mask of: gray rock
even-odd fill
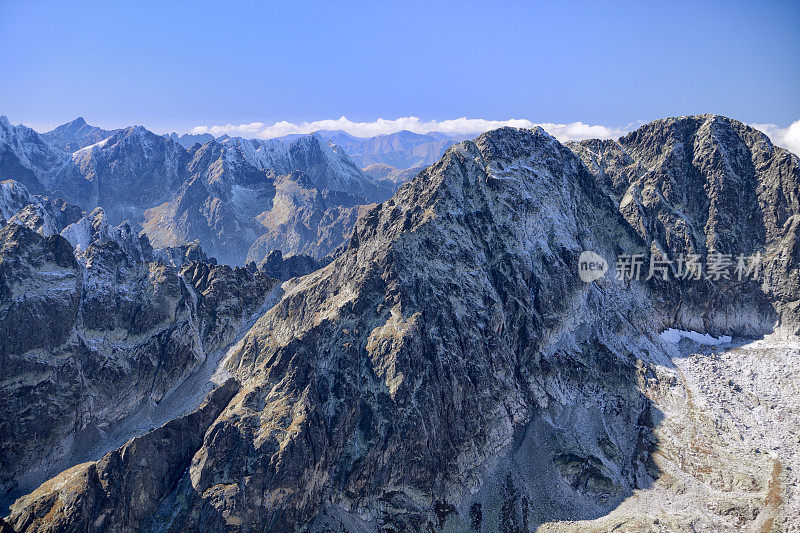
[[[789,387],[800,370],[796,317],[799,159],[775,147],[760,133],[722,117],[702,116],[656,121],[614,143],[591,141],[566,148],[542,130],[499,129],[453,147],[390,198],[362,213],[345,247],[328,266],[283,284],[284,293],[228,355],[225,368],[243,384],[239,394],[207,425],[188,465],[178,435],[159,434],[165,441],[154,460],[163,474],[141,484],[142,466],[117,460],[95,478],[91,466],[65,472],[14,504],[6,521],[15,529],[65,531],[75,527],[104,531],[135,529],[158,531],[251,530],[352,531],[587,530],[720,530],[748,527],[795,527],[797,505],[781,462],[797,465],[798,445],[766,455],[752,426],[762,414],[725,413],[726,396],[704,387],[717,373],[683,375],[698,364],[696,344],[672,344],[658,334],[668,327],[735,336],[743,348],[718,347],[734,365],[745,360],[750,344],[787,368]],[[625,253],[751,252],[759,246],[772,260],[760,283],[627,281],[616,278],[615,256]],[[588,284],[578,278],[578,257],[585,250],[592,250],[612,265],[606,276]],[[782,335],[780,344],[752,343],[750,336]],[[794,414],[784,410],[775,422],[791,427]],[[207,279],[206,268],[194,268],[192,279]],[[108,513],[108,502],[121,502],[122,512]],[[707,361],[727,360],[706,348]],[[774,376],[753,364],[751,375]],[[735,371],[720,367],[733,385]],[[764,383],[750,388],[764,396]]]

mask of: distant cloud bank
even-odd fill
[[[189,131],[194,134],[210,133],[215,136],[226,135],[266,139],[292,134],[306,134],[321,130],[341,130],[358,137],[370,137],[406,130],[418,133],[439,132],[450,135],[477,135],[486,131],[506,126],[521,128],[531,128],[539,126],[561,141],[576,141],[593,138],[606,139],[615,139],[638,127],[642,123],[630,124],[624,130],[603,125],[592,125],[581,122],[574,122],[565,124],[543,123],[535,123],[527,119],[491,120],[461,117],[456,119],[437,121],[438,120],[425,121],[413,116],[390,119],[380,118],[371,122],[354,122],[343,116],[338,119],[331,119],[297,123],[282,121],[270,125],[260,122],[235,125],[231,124],[208,126],[197,126]],[[773,143],[800,155],[800,119],[784,129],[774,124],[749,124],[768,135]]]
[[[800,121],[799,119],[786,128],[781,128],[774,124],[751,124],[749,125],[765,133],[771,140],[774,144],[787,149],[800,157]]]
[[[199,126],[192,129],[189,133],[198,134],[209,133],[215,136],[226,134],[233,136],[253,137],[265,139],[292,134],[305,134],[320,130],[341,130],[358,137],[369,137],[406,130],[418,133],[439,132],[451,135],[475,135],[494,129],[506,126],[525,128],[541,127],[561,141],[580,140],[592,138],[617,138],[628,131],[600,125],[591,125],[580,122],[565,124],[557,124],[547,123],[537,124],[526,119],[514,119],[499,121],[462,117],[457,119],[439,121],[435,120],[423,121],[416,117],[402,117],[394,120],[380,118],[372,122],[354,122],[343,116],[341,118],[298,123],[282,121],[269,125],[259,122],[236,125],[229,124],[222,126]]]

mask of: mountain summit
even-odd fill
[[[240,385],[225,384],[196,412],[139,437],[96,461],[76,465],[13,504],[7,522],[18,531],[119,530],[421,531],[636,530],[718,530],[774,524],[787,530],[797,525],[800,449],[796,437],[800,370],[798,240],[800,161],[755,130],[724,117],[698,116],[656,121],[617,141],[589,141],[566,147],[542,130],[504,128],[456,145],[389,199],[364,211],[339,256],[325,268],[282,284],[282,294],[228,354],[223,367]],[[767,260],[760,279],[625,277],[617,257],[636,254],[662,262],[675,255],[760,252]],[[587,284],[578,277],[579,257],[588,249],[608,263],[608,274]]]
[[[88,125],[82,116],[68,123],[62,125],[46,133],[41,134],[43,139],[52,145],[61,150],[71,153],[90,145],[101,141],[109,137],[119,130],[104,130],[95,126]]]

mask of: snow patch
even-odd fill
[[[714,337],[709,334],[692,331],[682,330],[671,328],[664,331],[659,335],[662,340],[674,344],[679,343],[682,338],[687,338],[699,344],[714,346],[719,346],[724,344],[728,344],[732,342],[732,336],[725,335],[718,337]]]

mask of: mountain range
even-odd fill
[[[265,141],[206,134],[158,135],[140,126],[111,130],[90,126],[82,117],[40,135],[25,126],[13,126],[2,118],[3,177],[17,180],[35,193],[50,192],[71,201],[89,211],[100,205],[113,223],[130,220],[135,227],[142,227],[155,247],[173,246],[199,240],[205,249],[225,263],[261,262],[275,248],[287,255],[304,254],[320,259],[345,243],[358,213],[371,202],[386,200],[392,192],[437,158],[456,140],[434,133],[421,135],[406,131],[364,139],[338,131],[323,131],[310,135],[296,135]]]
[[[349,235],[342,221],[352,220],[359,206],[389,198],[395,185],[374,182],[352,162],[343,150],[316,135],[302,136],[291,142],[220,138],[186,148],[169,137],[160,136],[140,126],[107,132],[88,126],[81,118],[41,136],[25,126],[11,126],[4,117],[0,121],[0,147],[5,178],[17,180],[34,193],[48,192],[69,200],[88,212],[100,205],[113,225],[128,220],[147,234],[154,246],[173,246],[199,240],[207,252],[230,264],[242,264],[249,258],[259,263],[275,248],[287,255],[305,253],[320,258],[344,243]],[[262,257],[249,249],[263,236],[255,250],[263,250],[265,240],[269,246]],[[66,147],[81,147],[69,154]]]
[[[1,488],[14,500],[0,526],[11,531],[720,531],[724,530],[789,531],[800,527],[800,160],[751,127],[719,115],[702,115],[656,120],[619,139],[562,144],[542,129],[501,128],[453,145],[396,191],[370,179],[337,142],[331,146],[321,134],[278,140],[214,139],[188,148],[136,126],[68,155],[26,128],[0,121],[1,168],[12,174],[2,183],[0,249],[0,362],[5,370],[0,405]],[[281,283],[253,264],[241,269],[215,263],[199,250],[176,247],[195,235],[219,257],[255,237],[246,257],[287,279]],[[679,258],[724,261],[729,270],[687,275]],[[624,257],[663,267],[660,276],[626,276]],[[587,283],[579,270],[587,251],[604,270]],[[750,276],[735,275],[737,257],[761,258]],[[293,278],[286,248],[321,259],[298,260]],[[145,221],[141,236],[135,226],[133,214]]]

